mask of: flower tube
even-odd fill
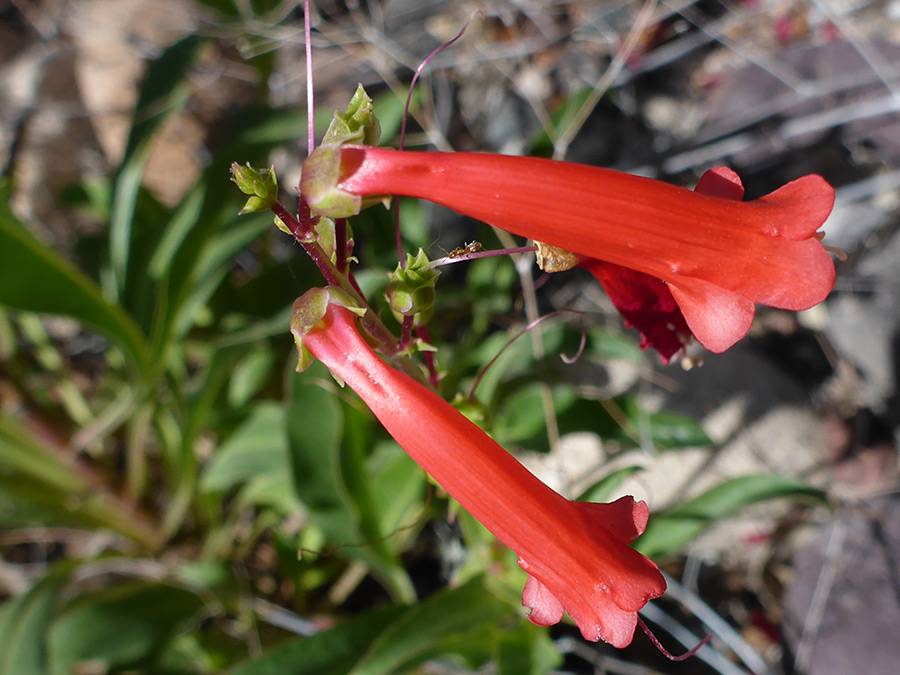
[[[665,581],[654,563],[627,545],[645,529],[648,518],[647,505],[628,496],[609,504],[572,502],[551,490],[473,423],[429,389],[383,362],[357,331],[356,318],[335,289],[313,289],[296,301],[292,326],[304,366],[310,354],[324,363],[333,374],[356,392],[405,451],[487,529],[518,554],[520,566],[528,573],[522,603],[532,609],[528,619],[538,625],[555,625],[567,610],[585,638],[594,641],[602,639],[621,649],[631,643],[639,609],[665,591]]]
[[[349,215],[359,210],[363,197],[392,194],[426,199],[505,230],[572,252],[581,258],[613,264],[663,281],[693,335],[710,351],[723,352],[748,333],[756,303],[789,310],[803,310],[823,301],[835,280],[835,269],[817,231],[831,212],[835,191],[818,175],[804,176],[759,199],[744,203],[733,197],[743,191],[735,175],[727,170],[704,177],[708,189],[693,191],[654,180],[602,168],[537,158],[471,153],[418,153],[360,146],[321,147],[306,160],[300,189],[312,208],[325,215]]]

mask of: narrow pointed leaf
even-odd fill
[[[137,364],[143,365],[147,355],[147,349],[141,333],[131,318],[117,305],[108,301],[95,283],[52,250],[38,241],[5,207],[0,207],[0,303],[20,310],[69,316],[83,322],[116,341]]]
[[[110,669],[129,665],[144,659],[152,659],[180,624],[204,605],[199,596],[189,591],[171,586],[142,584],[134,587],[109,589],[80,598],[72,608],[63,612],[54,622],[49,635],[50,673],[54,675],[67,675],[77,671],[77,664],[84,662],[101,664]]]
[[[651,558],[675,553],[713,524],[749,505],[762,501],[779,498],[801,499],[823,505],[827,504],[827,497],[822,491],[794,478],[776,475],[750,475],[732,479],[709,490],[701,495],[678,506],[652,516],[644,533],[635,543],[635,548]]]
[[[0,608],[0,675],[18,675],[48,673],[47,631],[53,616],[55,606],[68,578],[68,571],[62,570],[53,573],[39,582],[23,595],[6,601]]]
[[[188,91],[186,87],[185,76],[203,40],[195,36],[188,36],[170,47],[148,65],[140,90],[132,122],[123,162],[116,177],[110,225],[110,258],[120,289],[124,283],[128,265],[134,214],[151,140],[160,126],[172,113],[177,112],[186,100]]]

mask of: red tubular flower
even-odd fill
[[[833,207],[834,191],[819,175],[807,175],[751,202],[739,202],[742,190],[736,175],[726,169],[707,174],[695,191],[603,168],[537,158],[468,153],[413,153],[381,148],[345,146],[320,148],[308,158],[300,188],[312,207],[325,215],[348,215],[364,196],[390,194],[424,198],[511,232],[570,251],[587,260],[581,263],[612,287],[616,270],[602,270],[591,261],[603,261],[665,282],[665,288],[654,290],[646,279],[637,282],[639,288],[630,302],[644,309],[648,299],[673,327],[667,331],[677,336],[679,317],[668,305],[673,300],[691,333],[710,351],[723,352],[748,333],[756,303],[789,310],[804,310],[824,300],[833,286],[836,270],[817,233]],[[672,345],[639,325],[650,343],[668,344],[660,350],[666,358]],[[618,282],[619,289],[630,288],[637,277]],[[329,213],[330,208],[348,209],[342,213]]]
[[[639,609],[665,591],[665,581],[654,563],[628,546],[646,527],[648,516],[647,504],[626,496],[610,504],[570,502],[546,486],[479,428],[429,389],[383,362],[357,331],[355,315],[327,299],[329,291],[314,288],[297,301],[292,329],[301,349],[301,364],[307,351],[324,363],[337,377],[353,388],[405,451],[467,510],[519,556],[519,564],[529,575],[523,593],[523,605],[531,608],[530,620],[537,625],[555,625],[567,610],[585,638],[594,641],[602,639],[621,649],[631,643]]]

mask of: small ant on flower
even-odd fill
[[[467,254],[476,253],[482,250],[483,247],[481,243],[477,241],[473,241],[461,247],[457,247],[448,253],[448,258],[455,259]]]

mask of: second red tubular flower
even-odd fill
[[[567,610],[587,640],[605,640],[618,648],[626,646],[632,641],[638,610],[665,591],[665,581],[654,563],[627,545],[643,531],[649,518],[647,505],[628,496],[609,504],[571,502],[547,487],[471,421],[426,387],[383,362],[357,331],[355,314],[329,300],[328,291],[314,288],[296,302],[292,330],[301,349],[301,364],[307,351],[324,363],[332,372],[358,394],[404,450],[458,502],[519,556],[519,564],[529,575],[523,594],[523,604],[532,608],[530,620],[539,625],[556,624]]]

